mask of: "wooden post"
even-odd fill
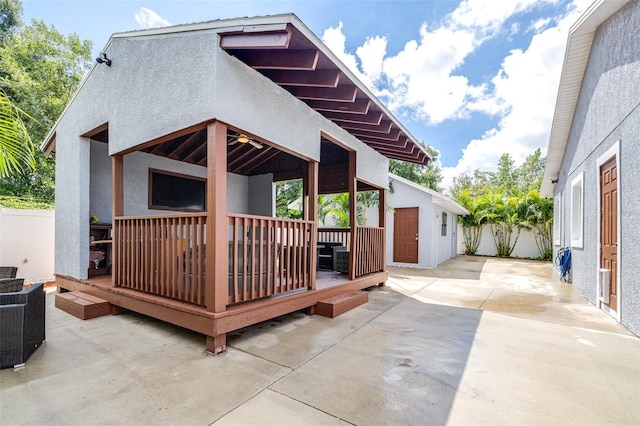
[[[383,228],[382,235],[382,252],[381,254],[383,271],[386,271],[386,243],[387,245],[386,236],[386,217],[387,207],[386,190],[383,188],[379,188],[379,222],[378,227]]]
[[[112,158],[112,228],[111,232],[112,246],[111,250],[112,252],[112,285],[116,287],[116,279],[120,271],[120,265],[118,261],[120,254],[119,228],[118,223],[114,218],[124,215],[124,172],[123,155],[114,155]]]
[[[313,291],[316,287],[317,253],[318,225],[318,211],[317,207],[318,191],[318,162],[309,160],[308,165],[307,181],[308,205],[306,209],[307,213],[306,220],[311,220],[314,224],[310,238],[310,257],[309,264],[310,270],[309,274],[310,278],[309,289]]]
[[[226,124],[216,121],[209,124],[207,128],[207,184],[206,263],[205,303],[208,311],[219,313],[225,311],[228,300],[228,222],[226,209],[227,199],[227,178],[226,137],[227,129]],[[226,334],[207,336],[207,350],[214,354],[224,351],[226,347]]]
[[[356,250],[357,250],[356,238],[357,218],[357,202],[356,198],[357,194],[356,165],[356,151],[349,151],[349,173],[348,177],[349,191],[349,218],[351,238],[350,245],[349,280],[355,280],[355,264],[357,256]]]

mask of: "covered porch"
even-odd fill
[[[78,279],[68,276],[58,276],[57,283],[61,291],[83,291],[109,301],[112,305],[145,314],[205,334],[209,351],[215,353],[225,350],[225,336],[228,332],[296,310],[313,307],[321,300],[350,291],[363,289],[386,281],[385,258],[385,191],[356,178],[356,152],[321,134],[320,162],[304,158],[276,144],[214,120],[166,136],[110,157],[112,217],[110,274]],[[152,174],[158,172],[171,174],[171,170],[151,169],[153,156],[165,157],[176,162],[185,162],[204,168],[202,206],[161,207],[155,193]],[[264,205],[246,207],[257,197],[245,201],[229,187],[227,179],[258,179],[260,191],[270,191],[275,182],[296,179],[303,181],[302,219],[278,218],[266,195]],[[327,194],[349,192],[351,226],[347,228],[319,228],[316,201],[320,193]],[[357,226],[355,201],[358,190],[377,191],[380,202],[377,226]],[[349,264],[339,272],[333,268],[318,270],[318,250],[326,244],[340,245]],[[149,167],[148,194],[133,193],[125,171],[130,161],[136,161],[136,167]],[[90,140],[108,144],[108,124],[85,134]],[[128,215],[128,210],[136,212],[133,201],[148,197],[147,214]],[[251,142],[236,142],[242,137]]]

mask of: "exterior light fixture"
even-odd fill
[[[109,58],[108,60],[106,53],[102,52],[101,51],[98,58],[96,58],[96,62],[100,64],[103,63],[110,67],[112,62]]]

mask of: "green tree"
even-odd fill
[[[0,178],[5,179],[9,177],[23,172],[27,169],[32,169],[35,167],[34,153],[34,148],[27,130],[22,120],[20,110],[14,105],[11,102],[5,93],[0,88]]]
[[[532,190],[523,198],[521,198],[518,204],[518,212],[521,222],[521,226],[533,232],[535,241],[542,260],[552,260],[552,251],[553,203],[553,198],[548,198],[540,197],[538,190]]]
[[[540,188],[542,181],[542,177],[544,173],[545,159],[541,154],[541,150],[538,148],[533,154],[529,155],[521,165],[515,170],[515,178],[518,190],[521,194],[527,194],[532,191],[536,191]]]
[[[397,160],[389,159],[389,171],[392,173],[431,189],[435,191],[439,191],[439,186],[443,178],[439,160],[440,152],[436,149],[430,146],[424,147],[431,157],[431,160],[427,166]]]
[[[276,216],[281,218],[300,219],[302,218],[302,202],[303,190],[302,186],[303,182],[300,178],[299,180],[279,182],[276,185]],[[300,206],[295,206],[296,202],[298,202]]]
[[[481,204],[478,203],[478,198],[474,197],[469,189],[464,189],[458,196],[457,201],[470,212],[465,216],[458,216],[458,222],[462,225],[463,237],[464,253],[468,255],[476,255],[481,240],[482,232],[482,227],[484,223],[484,219]]]
[[[482,196],[478,201],[480,205],[482,220],[490,225],[496,249],[496,255],[499,257],[510,257],[518,240],[523,227],[517,210],[518,202],[518,198],[499,191],[493,191]]]
[[[22,5],[20,1],[16,0],[0,0],[0,45],[5,39],[5,38],[21,25],[21,21]]]
[[[91,62],[91,41],[82,40],[75,34],[64,36],[55,29],[38,20],[33,20],[30,25],[23,25],[6,33],[3,41],[0,45],[0,86],[14,105],[32,118],[23,121],[32,141],[39,143],[43,141],[48,131],[70,100],[84,74],[89,69]],[[21,196],[52,202],[54,198],[55,156],[45,157],[39,150],[35,150],[35,170],[0,180],[0,194]]]
[[[510,154],[506,153],[499,158],[498,165],[496,172],[490,174],[490,185],[493,190],[499,190],[513,196],[517,194],[516,170],[515,163]]]

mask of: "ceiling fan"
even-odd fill
[[[235,139],[231,140],[228,144],[230,146],[234,145],[238,143],[247,144],[247,143],[254,147],[255,148],[260,149],[264,148],[262,144],[248,137],[247,135],[243,134],[239,134]]]

